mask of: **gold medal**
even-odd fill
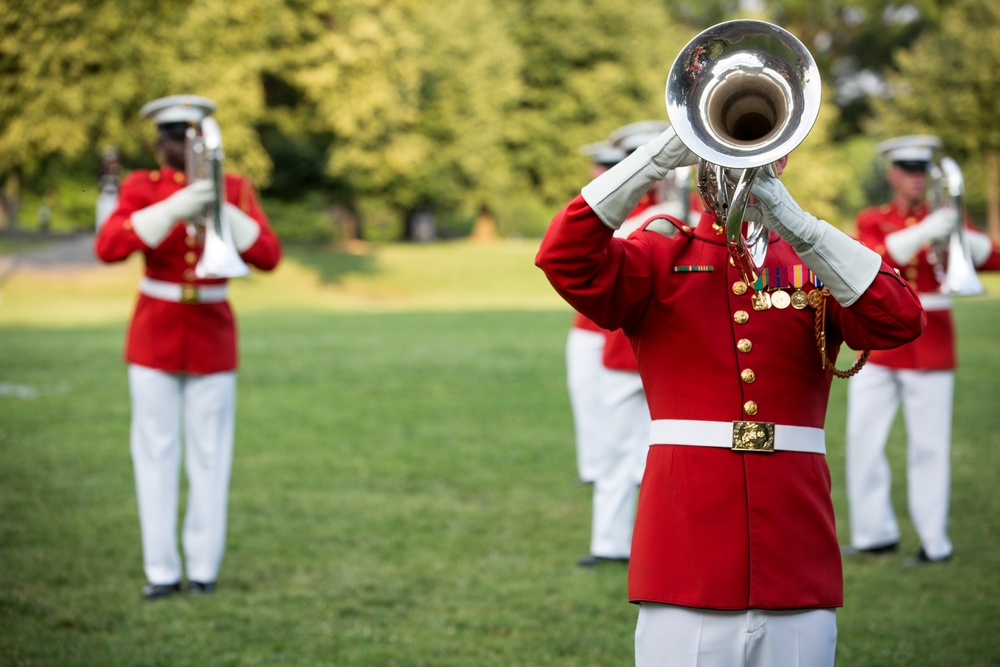
[[[771,306],[771,299],[768,293],[764,292],[755,292],[751,298],[751,302],[755,311],[763,311],[769,309]]]
[[[789,294],[783,290],[778,290],[770,294],[773,307],[780,309],[786,309],[790,304],[791,300]]]
[[[791,295],[790,302],[793,308],[798,309],[804,309],[808,304],[808,299],[806,293],[800,289],[796,289],[796,291]]]
[[[807,302],[809,306],[815,309],[822,305],[824,297],[822,291],[819,289],[813,289],[808,293],[807,298]]]

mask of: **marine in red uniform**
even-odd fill
[[[844,554],[896,552],[900,536],[890,497],[891,481],[885,445],[901,403],[907,428],[908,510],[920,540],[920,550],[909,562],[920,563],[946,561],[954,549],[947,533],[950,487],[950,445],[956,345],[951,296],[942,288],[943,268],[936,256],[958,226],[960,212],[948,207],[931,210],[925,196],[928,184],[928,171],[940,142],[935,136],[909,135],[884,141],[878,147],[889,163],[887,177],[894,193],[891,202],[862,211],[857,218],[858,239],[881,255],[887,264],[896,268],[919,295],[927,316],[927,330],[915,341],[895,349],[873,352],[866,367],[850,381],[848,396],[847,447],[847,481],[852,544],[844,548]],[[973,263],[977,268],[1000,269],[1000,253],[985,234],[966,228]]]
[[[157,123],[159,134],[157,146],[164,165],[159,170],[131,172],[121,183],[118,206],[103,225],[96,240],[96,255],[104,262],[122,261],[133,253],[141,253],[146,263],[128,333],[125,351],[132,402],[131,451],[135,473],[146,579],[143,596],[150,599],[178,592],[184,570],[193,592],[210,592],[214,588],[224,550],[228,491],[234,434],[237,345],[234,316],[227,299],[227,278],[199,279],[195,270],[204,249],[204,226],[197,223],[216,193],[210,179],[188,183],[185,173],[185,133],[214,111],[215,104],[201,96],[179,95],[151,101],[139,113]],[[281,248],[258,202],[252,185],[242,176],[226,174],[223,212],[232,230],[233,243],[245,263],[269,271],[280,261]],[[178,484],[183,456],[190,489],[182,537],[185,562],[183,569],[177,543]]]
[[[825,315],[826,354],[833,358],[842,340],[855,349],[892,348],[917,338],[924,326],[923,310],[911,289],[876,253],[800,209],[777,179],[759,176],[752,191],[762,204],[757,214],[773,232],[758,286],[747,285],[730,262],[725,240],[706,214],[694,230],[679,221],[655,218],[624,240],[613,235],[648,188],[670,170],[697,161],[670,128],[591,183],[554,218],[535,259],[555,288],[573,307],[607,329],[623,328],[632,342],[652,418],[651,442],[641,487],[629,568],[629,598],[640,605],[636,636],[636,664],[668,664],[661,660],[715,654],[716,664],[832,664],[836,634],[834,608],[842,604],[842,580],[823,430],[832,372],[821,361],[815,326],[818,309]],[[761,291],[775,296],[766,310],[757,296]],[[681,231],[671,236],[661,232],[672,225]],[[758,648],[748,660],[746,650],[753,641]]]

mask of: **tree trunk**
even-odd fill
[[[988,148],[985,154],[987,213],[987,230],[990,237],[995,243],[1000,243],[1000,190],[1000,170],[996,148]]]

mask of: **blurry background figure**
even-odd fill
[[[567,339],[566,350],[567,382],[574,427],[578,476],[582,483],[593,483],[597,477],[604,451],[603,439],[604,419],[599,384],[603,361],[603,353],[607,332],[581,314],[576,313]],[[595,177],[615,164],[624,156],[624,152],[605,141],[582,146],[581,152],[592,157],[591,178]]]
[[[100,231],[101,227],[117,206],[118,200],[119,185],[122,174],[122,169],[117,148],[113,146],[109,146],[103,151],[101,169],[98,177],[99,191],[96,206],[96,231]]]
[[[592,338],[591,359],[600,359],[594,368],[596,383],[587,389],[596,393],[598,409],[584,419],[598,422],[593,440],[594,454],[589,457],[590,479],[594,484],[590,552],[578,561],[579,566],[587,567],[608,561],[625,562],[629,560],[638,486],[644,466],[650,426],[649,412],[632,347],[624,333],[620,329],[604,332],[605,341],[599,347],[596,337]],[[666,128],[667,124],[661,121],[640,121],[616,129],[606,140],[583,148],[595,157],[590,178],[595,178]],[[686,215],[684,200],[663,201],[662,182],[650,189],[615,235],[627,236],[652,215],[667,213],[681,217]],[[682,190],[675,188],[670,193],[680,195]]]
[[[907,480],[909,513],[920,540],[920,549],[909,563],[944,561],[952,556],[953,546],[947,534],[950,487],[950,448],[956,343],[950,296],[941,286],[945,271],[940,260],[942,248],[957,229],[964,212],[952,207],[931,208],[926,199],[928,176],[941,143],[935,136],[909,135],[884,141],[877,147],[889,163],[887,176],[893,195],[891,202],[862,211],[857,218],[858,239],[881,255],[887,264],[894,267],[919,295],[927,316],[927,328],[919,339],[893,350],[874,351],[865,367],[849,382],[847,426],[847,483],[850,519],[851,543],[843,548],[844,554],[897,552],[900,534],[890,498],[891,474],[884,448],[901,403],[907,432]],[[1000,268],[1000,254],[987,236],[965,225],[973,266],[995,270]]]
[[[189,592],[206,593],[214,590],[225,548],[228,492],[234,444],[237,353],[235,318],[227,299],[227,276],[245,275],[247,264],[271,271],[280,261],[281,248],[247,178],[221,172],[221,158],[199,161],[213,177],[189,180],[188,154],[195,155],[198,135],[216,106],[208,99],[190,94],[154,99],[139,111],[158,126],[157,153],[162,165],[157,171],[136,170],[122,181],[118,205],[97,235],[96,253],[103,262],[120,262],[137,252],[145,258],[145,269],[128,333],[125,353],[132,406],[130,442],[138,502],[144,570],[148,582],[141,594],[149,600],[178,593],[186,571]],[[208,210],[216,211],[229,229],[239,271],[205,278],[206,241],[218,240],[216,213],[206,216]],[[177,538],[181,460],[187,473],[188,495],[183,531],[183,568]],[[206,135],[203,155],[212,149]]]

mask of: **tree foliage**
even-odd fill
[[[970,188],[980,199],[985,191],[989,228],[992,236],[1000,241],[1000,212],[997,162],[1000,149],[1000,6],[991,0],[959,0],[943,12],[939,29],[925,35],[909,50],[899,52],[897,58],[899,72],[890,79],[890,95],[878,102],[880,123],[874,127],[885,136],[915,133],[926,133],[940,136],[947,152],[962,163]]]
[[[788,175],[804,205],[827,217],[844,219],[863,196],[858,182],[868,167],[855,157],[872,149],[862,121],[872,114],[867,95],[845,104],[846,84],[868,70],[878,78],[910,63],[889,57],[938,24],[941,0],[886,5],[876,0],[687,1],[630,4],[612,0],[166,0],[141,8],[126,0],[8,0],[0,6],[0,181],[40,193],[68,173],[78,181],[91,178],[106,144],[117,145],[128,168],[153,165],[154,128],[136,116],[142,104],[159,96],[186,92],[208,96],[218,103],[228,168],[248,174],[271,199],[325,201],[362,214],[377,207],[402,221],[412,211],[429,207],[441,218],[470,220],[481,210],[492,212],[505,232],[538,233],[560,205],[579,190],[588,166],[578,147],[605,137],[618,126],[641,119],[665,119],[663,88],[673,58],[692,35],[716,21],[750,15],[783,24],[806,43],[820,64],[827,92],[820,123],[798,152]],[[971,156],[987,149],[981,138],[949,137],[949,144]],[[955,123],[933,120],[934,131],[941,134]]]

